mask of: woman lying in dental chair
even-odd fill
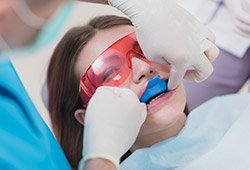
[[[117,153],[108,153],[109,150],[115,149],[120,150],[116,145],[119,140],[106,135],[105,130],[109,128],[116,136],[120,137],[115,124],[115,115],[125,110],[135,103],[142,102],[137,111],[147,113],[138,120],[143,122],[139,131],[127,153],[125,160],[121,164],[121,169],[163,169],[250,169],[250,163],[250,131],[246,129],[250,127],[250,94],[234,95],[214,98],[188,114],[186,107],[186,99],[185,90],[182,84],[174,90],[168,90],[167,85],[170,69],[170,65],[160,65],[147,60],[144,56],[137,42],[132,24],[128,19],[116,16],[100,16],[90,21],[87,25],[74,28],[69,30],[57,46],[52,56],[48,70],[47,84],[49,96],[48,104],[54,132],[72,167],[76,169],[83,153],[82,165],[91,158],[102,158],[107,159],[116,164],[126,151],[122,149]],[[116,97],[110,98],[111,92],[119,91],[116,87],[123,88],[129,100],[122,105]],[[103,133],[103,140],[98,140],[96,136],[91,136],[91,132],[98,130],[98,126],[104,126],[103,131],[100,130],[99,134]],[[95,120],[90,121],[91,115],[97,112],[102,112],[97,119],[104,120],[95,124]],[[99,147],[97,152],[91,145],[108,147],[104,148]],[[115,112],[111,118],[105,114],[111,112]],[[126,126],[126,119],[118,127]],[[127,136],[126,131],[121,131],[121,136]],[[134,112],[129,117],[137,119]],[[113,86],[108,89],[100,86]],[[131,127],[127,127],[128,133]],[[125,95],[119,92],[120,96]]]

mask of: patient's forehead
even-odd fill
[[[86,45],[82,50],[79,55],[76,65],[76,72],[81,76],[84,74],[87,69],[100,54],[117,40],[132,32],[134,32],[134,27],[129,25],[124,25],[122,26],[117,26],[107,29],[98,31],[94,36]]]

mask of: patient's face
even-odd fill
[[[151,103],[147,105],[147,117],[141,129],[139,134],[140,140],[143,139],[143,136],[150,135],[171,128],[184,113],[183,112],[186,103],[186,99],[185,92],[183,85],[179,85],[175,90],[167,93],[163,96],[155,100]],[[91,64],[100,54],[103,51],[116,41],[126,35],[134,31],[134,28],[131,26],[118,26],[109,29],[98,31],[95,35],[82,50],[79,56],[78,60],[76,64],[76,71],[81,78],[87,69]],[[145,84],[154,76],[158,75],[162,78],[168,79],[169,75],[170,67],[166,65],[149,64],[134,56],[131,60],[132,66],[132,73],[127,81],[121,86],[129,88],[135,92],[139,97],[145,88]]]

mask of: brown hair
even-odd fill
[[[78,75],[76,75],[74,67],[77,60],[80,52],[88,42],[95,34],[99,30],[107,29],[115,26],[122,25],[133,25],[129,19],[122,17],[110,15],[103,16],[97,17],[91,20],[87,25],[73,28],[67,32],[58,44],[52,56],[47,73],[48,100],[48,107],[50,114],[52,122],[52,127],[57,139],[62,147],[63,150],[73,169],[77,169],[78,164],[81,158],[83,139],[83,126],[75,120],[74,114],[75,110],[82,108],[83,103],[80,98],[78,92],[80,79]]]

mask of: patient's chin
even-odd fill
[[[168,120],[161,119],[161,121],[158,119],[148,121],[143,124],[138,136],[137,140],[137,144],[141,142],[142,143],[146,142],[147,141],[151,141],[151,144],[154,144],[160,142],[176,135],[180,132],[184,125],[186,120],[186,116],[183,111],[182,113],[177,114],[173,117],[170,119],[166,119]]]

